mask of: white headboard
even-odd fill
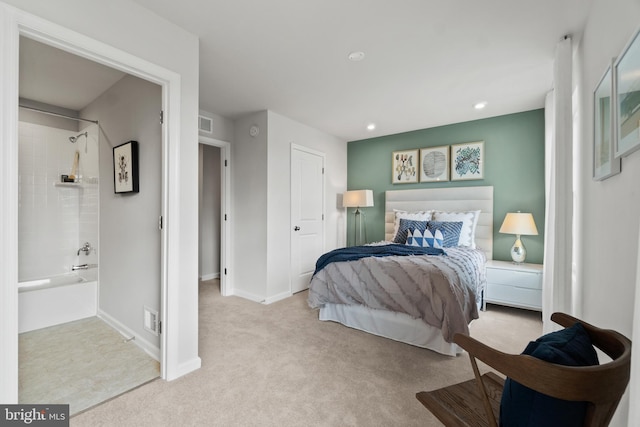
[[[493,186],[477,186],[473,187],[438,188],[430,189],[394,190],[385,192],[385,240],[392,240],[394,227],[395,215],[393,210],[396,209],[408,211],[433,210],[456,212],[472,210],[481,210],[476,230],[475,240],[477,248],[484,251],[488,260],[492,260],[493,246]]]

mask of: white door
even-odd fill
[[[316,261],[324,253],[324,154],[303,147],[292,145],[291,152],[291,292],[295,293],[307,289],[314,270]]]

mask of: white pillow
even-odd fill
[[[428,221],[432,219],[433,210],[423,211],[409,212],[402,210],[393,209],[395,216],[393,236],[392,241],[395,240],[398,230],[400,222],[400,219],[404,219],[422,221]]]
[[[475,233],[478,220],[481,210],[474,210],[476,211],[456,212],[433,211],[433,221],[462,221],[462,227],[458,243],[458,246],[476,248],[475,239]]]

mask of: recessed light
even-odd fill
[[[478,110],[484,109],[487,105],[487,102],[483,101],[482,102],[478,102],[473,105],[474,108]]]
[[[355,62],[363,60],[365,56],[364,52],[360,51],[357,51],[349,53],[348,58],[350,61],[354,61]]]
[[[375,123],[371,123],[367,125],[367,130],[372,131],[376,128],[376,124]]]

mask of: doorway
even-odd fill
[[[197,67],[197,55],[186,51],[184,61],[180,62],[175,58],[183,47],[194,44],[187,40],[181,40],[160,50],[137,55],[122,41],[135,36],[135,30],[126,29],[116,37],[102,31],[103,41],[99,39],[101,31],[82,33],[51,21],[57,14],[41,8],[43,15],[39,16],[0,3],[0,33],[3,40],[0,49],[0,130],[3,142],[0,146],[0,161],[3,178],[0,182],[0,202],[4,210],[0,220],[0,250],[3,267],[0,272],[0,345],[4,349],[0,354],[0,400],[15,404],[18,400],[18,258],[17,214],[18,210],[18,108],[19,36],[25,36],[133,75],[158,85],[162,88],[162,185],[161,278],[161,375],[163,379],[173,380],[197,369],[202,365],[197,353],[197,340],[189,333],[197,324],[197,319],[190,314],[197,309],[197,283],[190,283],[192,268],[184,253],[186,247],[179,242],[197,238],[197,196],[188,192],[193,183],[179,179],[197,165],[197,148],[191,136],[198,131],[188,125],[192,107],[197,107],[197,83],[191,80],[185,82],[186,67],[192,70]],[[156,19],[154,28],[171,28]],[[173,31],[169,31],[160,40],[169,40]],[[147,46],[151,45],[148,37],[140,42]],[[192,215],[196,220],[189,222],[183,219]],[[196,255],[195,247],[186,251]],[[182,151],[187,151],[189,156],[179,156]],[[159,218],[152,224],[157,229]],[[109,16],[119,18],[115,12]],[[79,24],[72,28],[83,28]]]
[[[221,296],[233,295],[233,286],[230,255],[231,251],[231,243],[229,239],[231,226],[230,197],[230,184],[231,151],[229,142],[201,136],[199,140],[199,184],[199,275],[202,280],[207,280],[219,278]]]
[[[162,213],[163,131],[158,112],[162,110],[162,86],[108,67],[24,36],[20,40],[20,126],[19,147],[20,199],[31,193],[33,204],[29,212],[21,202],[18,217],[19,232],[19,282],[62,276],[86,280],[86,272],[91,278],[94,295],[87,298],[87,308],[75,319],[52,319],[46,326],[62,325],[72,320],[73,326],[90,325],[82,320],[94,317],[120,334],[125,342],[159,361],[163,360],[159,333],[162,287],[162,232],[156,225]],[[135,139],[139,156],[131,177],[139,180],[141,191],[115,194],[113,149]],[[60,133],[57,120],[66,115],[63,120],[73,122],[75,117],[93,117],[98,124],[94,132],[82,126]],[[26,296],[36,293],[30,290],[19,295],[20,322],[41,310],[22,304]],[[24,353],[42,346],[26,345],[20,336],[20,371],[23,376],[23,362],[34,359]],[[82,284],[53,288],[47,292],[72,292],[86,294],[87,285]],[[62,200],[62,206],[71,211],[61,218],[54,216],[63,208],[54,206],[54,212],[47,213],[46,209],[52,199]],[[101,372],[105,365],[99,363],[100,358],[93,358],[92,372]],[[59,250],[60,255],[55,258],[41,251],[48,246]],[[72,413],[84,409],[79,401],[70,399]],[[33,181],[40,185],[45,195],[24,186]],[[33,395],[21,388],[19,402]],[[61,299],[70,299],[80,306],[76,294]],[[40,251],[22,251],[36,244]],[[151,367],[157,378],[159,371],[157,363]],[[97,393],[102,400],[114,395]],[[49,236],[51,229],[59,233],[54,237]],[[104,335],[94,332],[97,341]],[[108,377],[118,377],[112,369]],[[49,262],[43,262],[38,253]],[[40,230],[34,235],[30,230]],[[87,86],[97,88],[93,92]],[[34,219],[34,211],[40,214]]]
[[[307,289],[317,260],[324,252],[324,172],[325,154],[302,146],[292,145],[291,150],[291,264],[291,294]]]

